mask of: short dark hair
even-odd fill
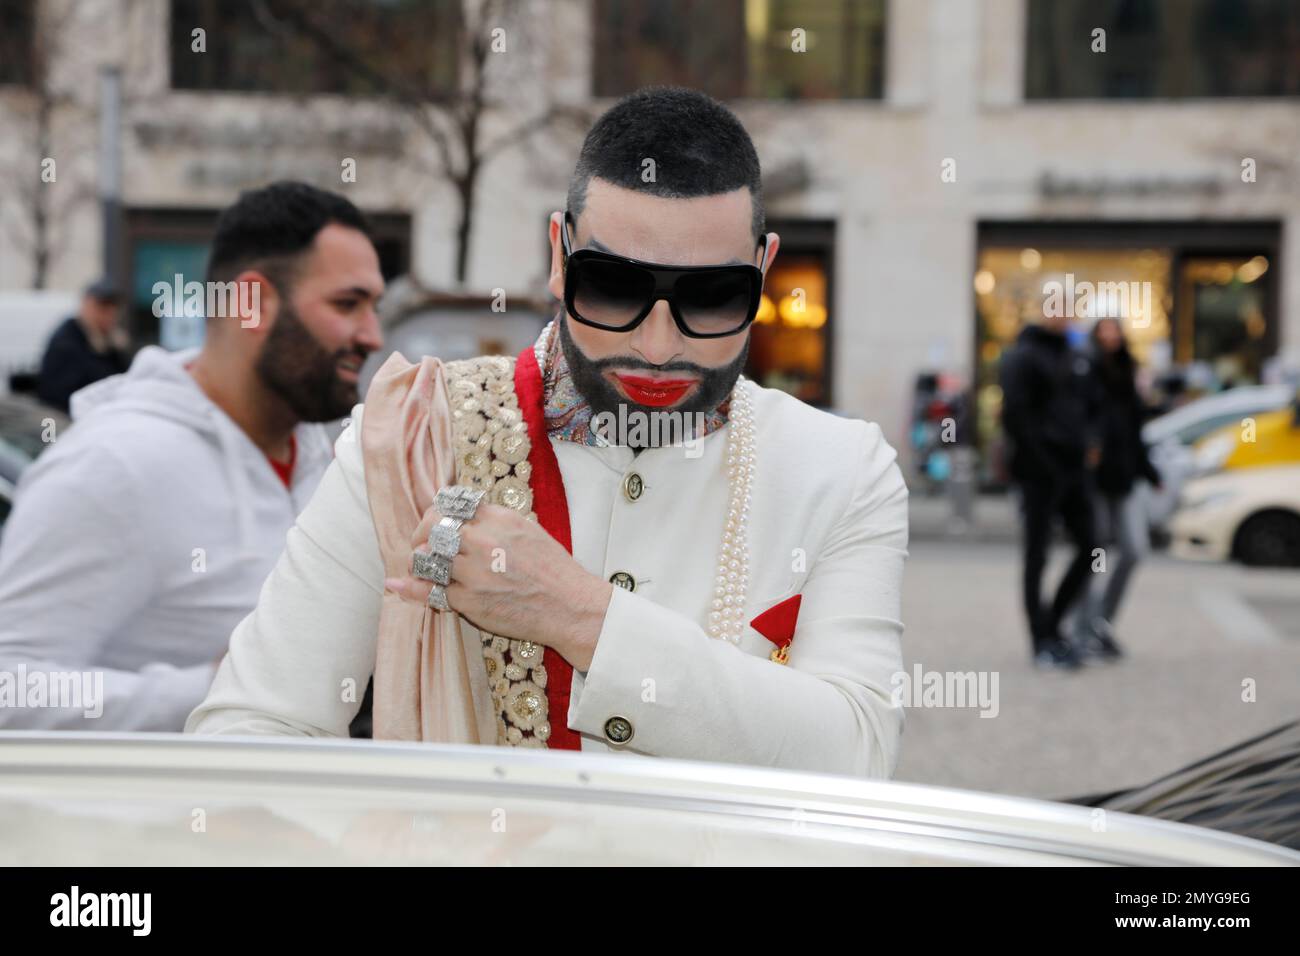
[[[276,283],[292,281],[293,261],[310,247],[321,230],[330,223],[337,223],[371,236],[369,224],[354,204],[340,195],[301,182],[285,180],[241,193],[235,202],[221,213],[217,223],[207,267],[208,281],[228,281],[247,268],[258,268]]]
[[[752,140],[742,124],[727,107],[700,91],[675,87],[647,87],[622,98],[596,121],[584,141],[568,190],[568,209],[576,219],[584,208],[589,181],[594,177],[622,187],[668,198],[689,198],[722,194],[747,186],[751,193],[753,209],[752,229],[756,242],[765,230],[760,164]],[[643,181],[643,161],[653,158],[656,172],[652,182]]]

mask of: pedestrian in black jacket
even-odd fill
[[[1027,326],[1001,360],[999,374],[1003,394],[1002,425],[1011,446],[1010,469],[1021,495],[1024,552],[1023,599],[1032,641],[1034,661],[1038,666],[1074,669],[1081,665],[1080,656],[1061,632],[1061,622],[1088,585],[1095,542],[1092,506],[1087,483],[1087,460],[1096,453],[1090,366],[1087,357],[1070,346],[1065,334],[1066,318],[1045,318],[1041,324]],[[1042,581],[1053,522],[1059,515],[1077,549],[1049,607],[1042,602]]]
[[[43,357],[37,381],[37,395],[44,402],[67,413],[71,395],[77,390],[103,378],[126,371],[130,363],[125,337],[118,327],[121,296],[110,280],[99,280],[85,290],[78,314],[65,320],[52,334]]]
[[[1093,505],[1099,541],[1105,546],[1106,572],[1096,576],[1076,622],[1075,637],[1085,651],[1104,659],[1116,659],[1122,654],[1111,627],[1135,568],[1149,550],[1148,515],[1142,481],[1160,487],[1160,476],[1152,463],[1141,434],[1145,408],[1135,384],[1135,363],[1128,349],[1120,322],[1107,316],[1096,321],[1090,336],[1100,451],[1092,483]]]

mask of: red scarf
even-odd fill
[[[529,481],[533,496],[533,509],[541,526],[572,555],[570,519],[562,477],[554,450],[550,443],[544,413],[544,393],[541,373],[531,344],[518,355],[514,381],[517,400],[528,429],[531,448],[528,458],[531,468]],[[551,730],[547,746],[552,749],[581,750],[580,736],[568,727],[567,720],[570,703],[573,668],[555,649],[546,646],[543,660],[547,675],[546,691]]]

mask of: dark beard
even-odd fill
[[[597,360],[589,359],[576,344],[570,333],[567,316],[557,317],[562,350],[576,389],[590,407],[592,419],[604,413],[618,418],[621,408],[629,418],[638,413],[649,421],[655,421],[650,416],[667,412],[682,416],[684,421],[694,421],[696,414],[708,415],[729,397],[745,366],[749,344],[748,334],[741,352],[730,363],[719,367],[708,367],[685,361],[678,361],[655,365],[633,356],[616,356]],[[602,373],[614,367],[655,371],[684,371],[700,376],[700,382],[690,399],[668,408],[646,406],[623,397]]]
[[[347,347],[332,353],[323,348],[303,323],[286,298],[282,298],[279,310],[257,362],[256,370],[263,383],[288,404],[301,422],[330,422],[347,416],[358,400],[358,387],[339,378],[336,366],[341,359],[354,355],[364,360],[366,353],[354,347]]]

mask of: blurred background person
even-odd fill
[[[256,285],[257,296],[240,297],[238,315],[207,315],[203,349],[172,353],[151,346],[141,351],[127,373],[104,380],[72,396],[73,426],[23,476],[0,550],[0,671],[103,671],[102,716],[89,720],[80,708],[0,708],[0,728],[178,731],[205,694],[232,628],[250,611],[298,513],[307,504],[332,456],[324,423],[346,415],[358,399],[358,374],[365,357],[383,344],[374,305],[385,288],[366,222],[349,200],[305,184],[283,182],[243,194],[218,220],[208,267],[208,282]]]
[[[1075,640],[1085,654],[1108,660],[1118,659],[1122,653],[1114,637],[1112,624],[1136,566],[1148,552],[1150,543],[1146,502],[1142,480],[1159,489],[1162,479],[1151,461],[1141,435],[1145,409],[1136,384],[1136,367],[1118,318],[1103,316],[1094,323],[1090,336],[1091,365],[1096,392],[1096,424],[1099,453],[1090,484],[1098,541],[1105,549],[1105,573],[1095,574],[1076,618]]]
[[[1086,463],[1092,438],[1089,360],[1070,345],[1067,338],[1068,318],[1061,314],[1026,326],[1001,360],[999,374],[1003,395],[1002,423],[1011,445],[1010,471],[1020,493],[1023,542],[1023,601],[1031,635],[1035,665],[1069,670],[1079,667],[1082,659],[1061,632],[1061,622],[1083,592],[1089,577],[1095,538]],[[1044,606],[1041,587],[1055,517],[1060,516],[1076,550],[1049,608]]]
[[[130,364],[128,336],[119,325],[123,297],[111,279],[104,278],[93,283],[85,289],[77,314],[66,319],[51,335],[40,365],[37,380],[37,394],[42,401],[66,413],[71,395],[79,389],[109,376],[125,372]]]

